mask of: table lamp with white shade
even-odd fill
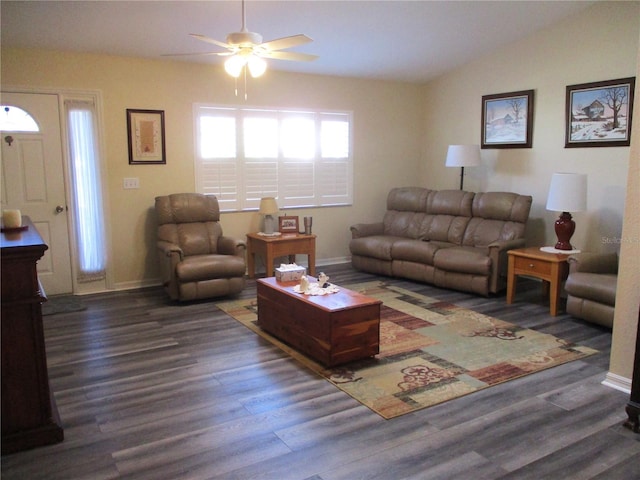
[[[279,209],[276,199],[273,197],[262,197],[260,203],[259,213],[264,216],[264,233],[268,235],[273,235],[275,228],[275,220],[274,215],[278,213]]]
[[[555,230],[557,238],[557,242],[554,247],[543,247],[543,251],[551,251],[555,253],[578,253],[579,250],[574,249],[570,242],[570,240],[575,230],[575,223],[570,212],[578,212],[586,210],[587,190],[587,175],[575,173],[554,173],[552,177],[546,206],[546,210],[562,212],[560,216],[555,223]]]

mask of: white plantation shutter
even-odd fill
[[[194,110],[196,129],[196,188],[199,193],[217,195],[222,211],[258,209],[261,197],[275,197],[282,208],[346,205],[353,203],[353,170],[351,150],[351,114],[347,112],[324,112],[218,107],[207,105],[195,105]]]

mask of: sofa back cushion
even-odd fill
[[[399,187],[391,189],[387,198],[387,210],[383,218],[384,230],[385,235],[399,236],[410,238],[419,238],[419,231],[429,195],[431,190],[419,187]]]
[[[465,232],[463,241],[464,245],[480,247],[486,246],[495,241],[503,241],[524,238],[526,223],[528,219],[532,201],[532,197],[508,192],[488,192],[484,193],[476,193],[472,206],[473,218],[469,223]]]
[[[427,200],[426,213],[421,220],[419,231],[419,238],[424,240],[445,242],[457,244],[461,244],[463,239],[463,235],[471,216],[472,209],[471,209],[474,193],[457,190],[445,190],[441,191],[431,191]]]

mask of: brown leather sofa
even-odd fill
[[[401,187],[390,190],[387,199],[387,209],[381,222],[369,224],[356,224],[351,227],[350,249],[352,256],[352,265],[357,269],[381,275],[406,278],[442,287],[480,294],[486,296],[506,288],[507,250],[525,246],[525,229],[533,197],[509,192],[476,193],[457,190],[438,191],[417,187]]]
[[[618,266],[618,253],[600,253],[584,252],[572,255],[568,258],[569,266],[569,274],[565,284],[565,290],[567,294],[567,313],[578,318],[607,327],[612,329],[614,316]]]
[[[155,208],[158,224],[158,237],[157,246],[161,268],[162,284],[172,300],[186,301],[236,294],[245,287],[245,255],[246,245],[244,241],[224,236],[219,222],[220,218],[219,205],[216,197],[192,193],[181,193],[165,196],[160,196],[155,198]]]

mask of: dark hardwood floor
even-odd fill
[[[86,296],[86,311],[48,316],[44,319],[50,377],[65,431],[64,443],[2,457],[2,479],[260,479],[276,480],[401,479],[594,479],[640,479],[640,436],[622,427],[628,395],[601,385],[609,364],[611,331],[563,315],[552,317],[535,281],[520,281],[515,304],[507,306],[503,296],[485,298],[396,279],[386,281],[499,318],[598,349],[601,353],[391,420],[386,421],[214,307],[215,300],[182,305],[169,302],[160,288]],[[335,283],[343,285],[380,278],[352,270],[348,264],[323,267]],[[250,281],[241,297],[255,296],[255,282]]]

